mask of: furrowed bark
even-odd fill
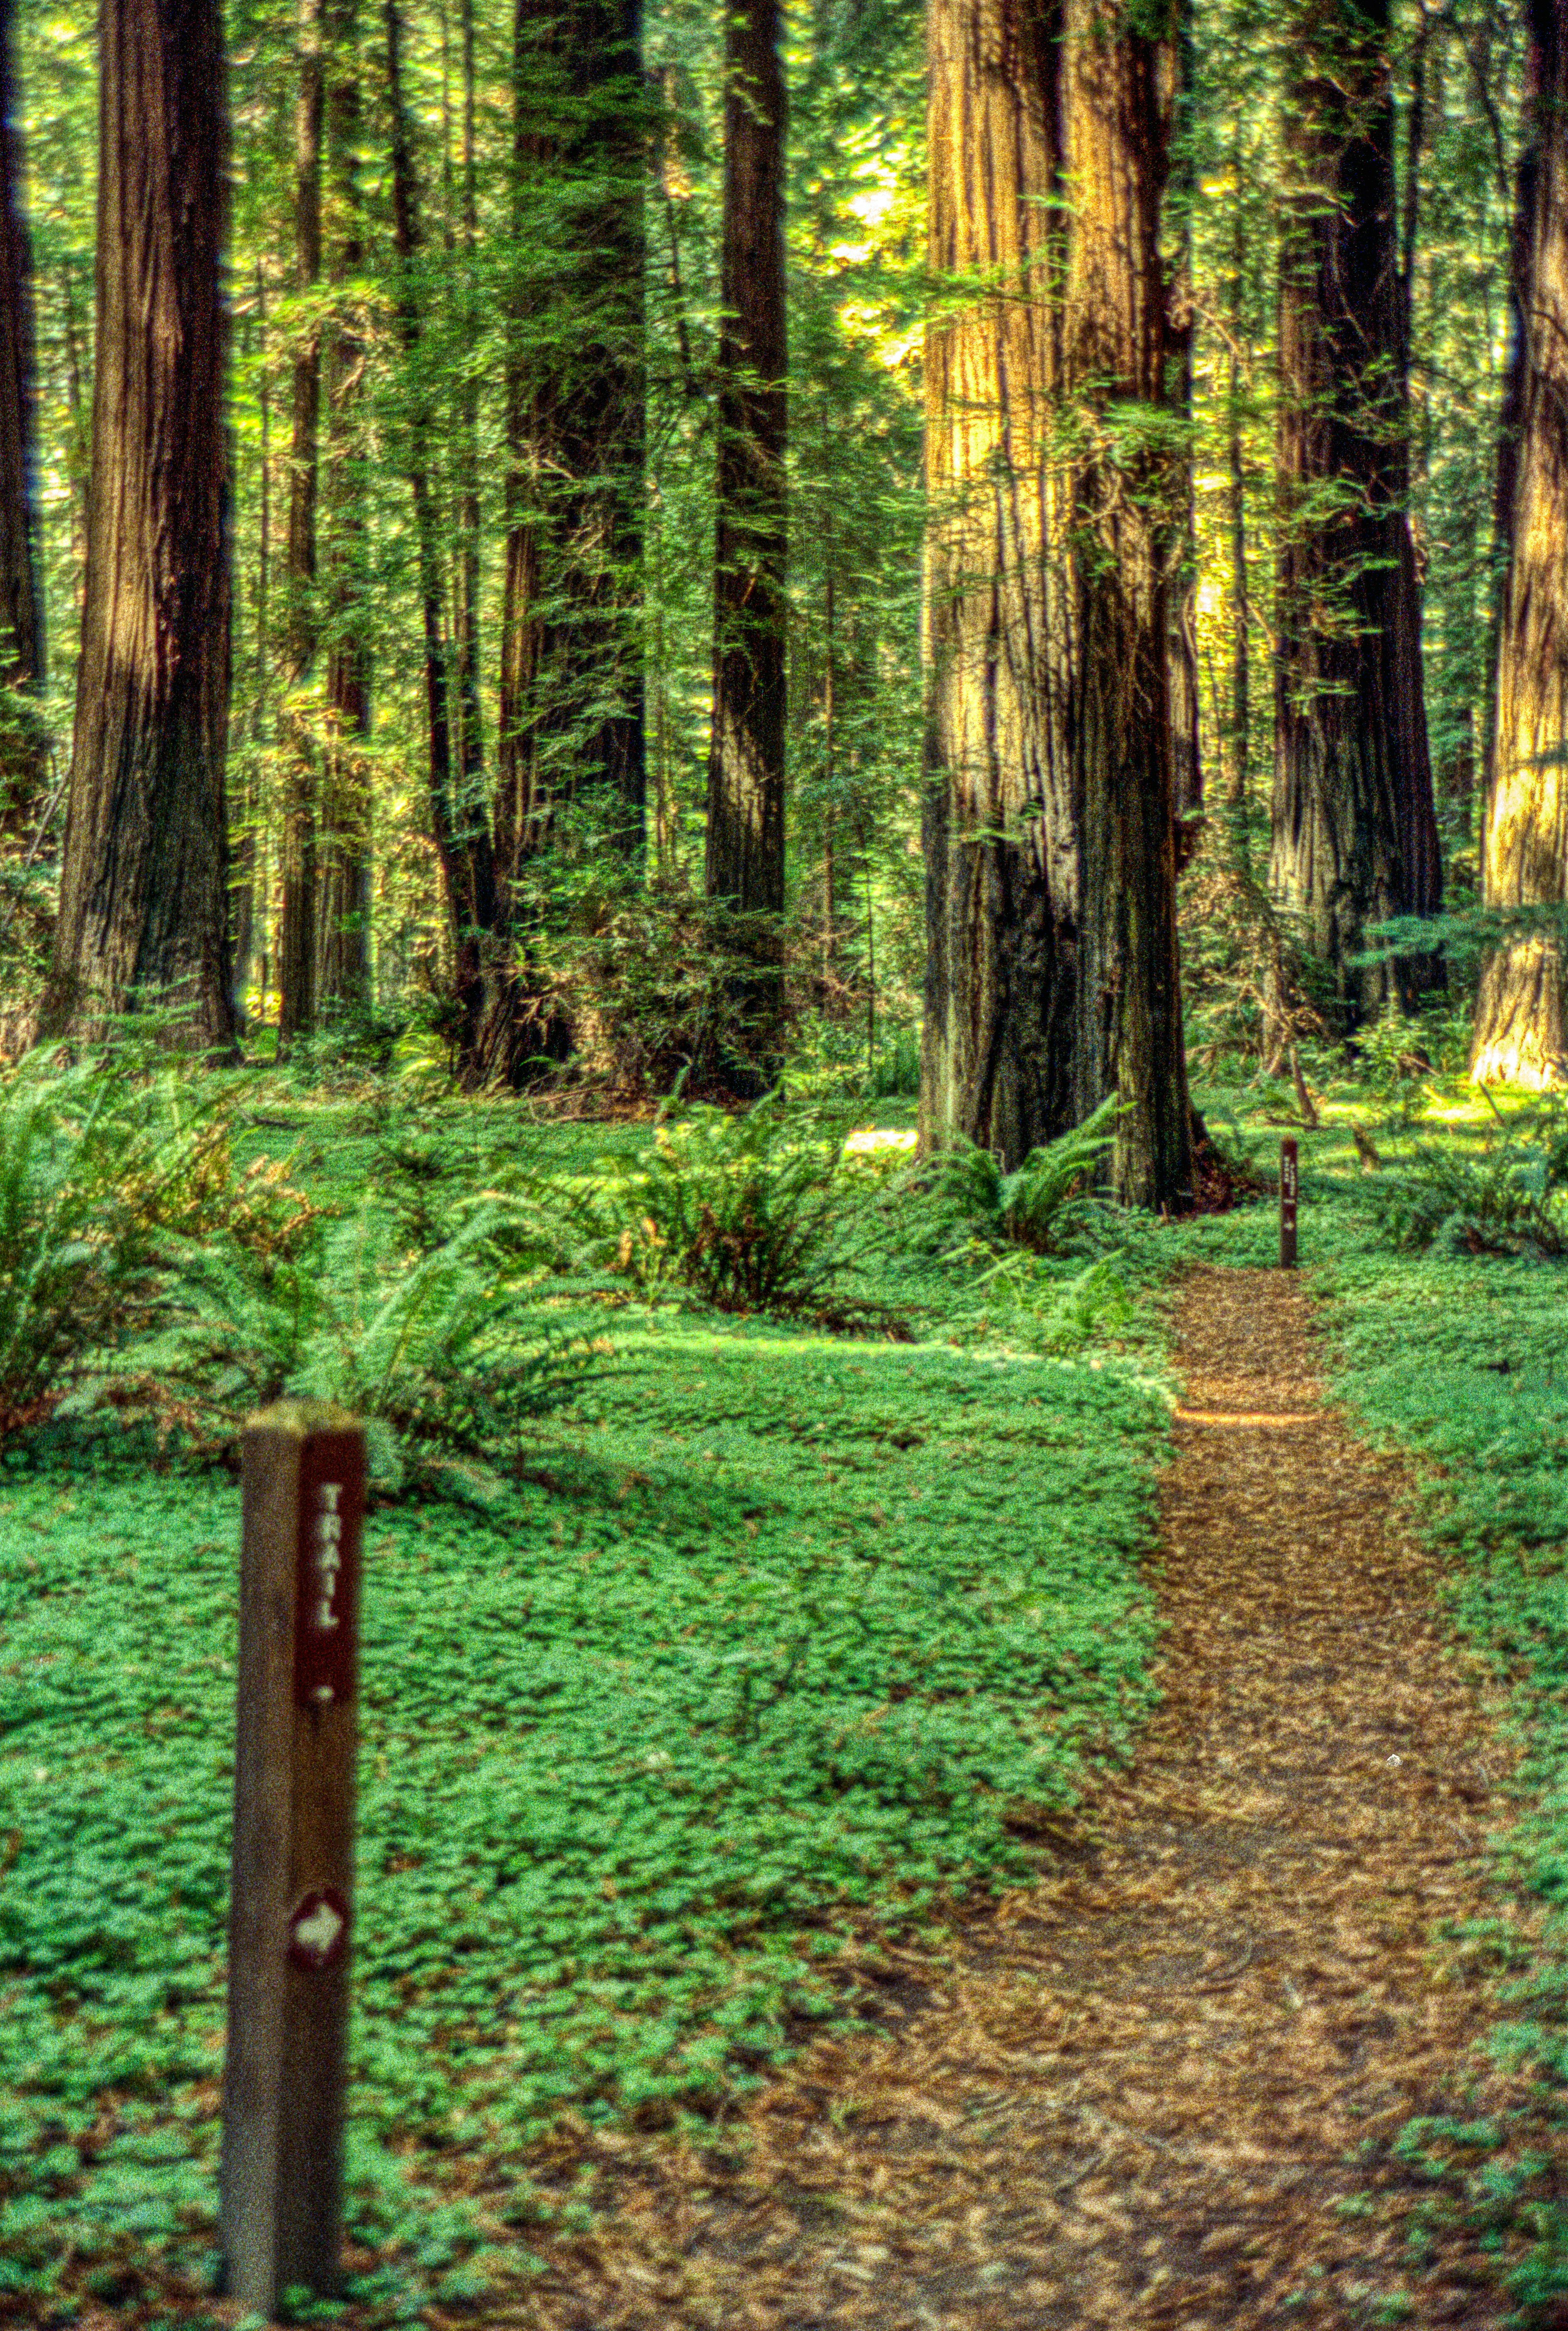
[[[646,166],[639,0],[518,0],[514,21],[515,167],[519,259],[508,381],[508,535],[502,618],[497,833],[499,858],[515,882],[530,859],[556,842],[563,803],[579,802],[613,847],[638,859],[644,846],[646,775],[641,626],[644,448],[643,203]],[[540,187],[574,184],[567,234],[575,256],[544,281],[529,258],[540,241],[527,222]]]
[[[1281,500],[1272,877],[1277,892],[1303,918],[1310,945],[1334,969],[1347,1033],[1390,998],[1406,1004],[1441,979],[1440,963],[1427,956],[1353,968],[1367,925],[1398,915],[1433,916],[1442,899],[1421,672],[1419,592],[1408,515],[1409,455],[1401,289],[1395,240],[1392,109],[1388,59],[1388,0],[1305,0],[1294,21],[1296,74],[1288,98],[1285,138],[1297,192],[1284,210],[1280,283],[1278,469]]]
[[[1520,214],[1515,239],[1518,317],[1498,496],[1510,548],[1500,627],[1496,717],[1483,849],[1484,896],[1488,907],[1559,906],[1568,900],[1568,580],[1562,547],[1568,537],[1568,0],[1535,0],[1531,9],[1531,145],[1520,175]],[[1557,937],[1544,931],[1494,950],[1482,973],[1471,1060],[1474,1076],[1543,1088],[1568,1081],[1568,1032],[1563,947]]]
[[[312,319],[296,346],[292,368],[292,423],[284,577],[284,631],[280,733],[283,804],[280,842],[280,909],[278,944],[280,999],[279,1051],[314,1023],[316,997],[317,747],[303,696],[314,663],[317,642],[317,522],[321,332]],[[296,285],[307,296],[314,291],[321,269],[321,153],[324,100],[322,0],[299,0],[298,17],[299,74],[295,125]]]
[[[361,393],[367,352],[358,319],[348,304],[348,288],[364,263],[363,221],[355,166],[361,119],[356,0],[328,0],[326,14],[327,268],[338,294],[328,328],[326,351],[327,449],[325,506],[326,731],[318,821],[316,985],[318,1003],[363,1010],[370,1002],[371,844],[371,773],[364,749],[371,727],[371,652],[364,602],[366,585]]]
[[[927,338],[927,477],[933,514],[926,552],[924,648],[928,677],[925,823],[927,941],[921,1100],[921,1147],[939,1147],[960,1135],[994,1151],[1009,1167],[1076,1121],[1080,817],[1065,730],[1071,645],[1062,519],[1051,457],[1053,400],[1060,387],[1060,24],[1015,0],[935,0],[927,19],[929,94],[928,246],[932,272],[950,289]]]
[[[494,949],[497,896],[489,822],[483,804],[453,795],[450,671],[446,639],[438,511],[431,483],[432,404],[419,374],[423,334],[413,271],[423,241],[409,117],[401,69],[402,23],[397,0],[385,0],[384,17],[392,129],[391,148],[394,242],[402,276],[396,318],[409,372],[410,407],[404,446],[405,470],[413,503],[423,626],[429,751],[428,785],[432,828],[442,874],[454,954],[454,987],[465,1018],[460,1048],[466,1061],[473,1059],[485,1008],[485,971]]]
[[[741,1004],[765,1056],[783,980],[778,941],[766,918],[782,916],[784,898],[784,774],[786,720],[787,412],[784,235],[786,95],[779,48],[779,0],[741,0],[726,17],[725,189],[717,369],[713,713],[708,767],[706,879],[707,896],[756,921],[738,927],[737,944],[755,964]]]
[[[20,137],[14,126],[20,110],[13,79],[13,0],[0,0],[0,680],[38,690],[44,678],[43,611],[38,573],[34,409],[35,383],[31,252],[23,207],[23,166]]]
[[[1108,0],[1068,0],[1064,69],[1069,78],[1067,163],[1073,205],[1066,301],[1066,366],[1088,442],[1074,469],[1071,536],[1076,655],[1072,725],[1075,791],[1081,804],[1083,852],[1077,1113],[1084,1117],[1112,1090],[1120,1100],[1114,1179],[1122,1202],[1154,1207],[1181,1204],[1191,1194],[1191,1131],[1176,945],[1173,734],[1168,697],[1171,576],[1186,515],[1185,461],[1173,455],[1164,425],[1168,316],[1158,232],[1167,157],[1160,99],[1161,44],[1123,27]],[[1112,404],[1121,444],[1107,444]]]
[[[152,1001],[182,1010],[172,1041],[189,1046],[232,1045],[224,804],[230,595],[223,406],[226,335],[219,278],[227,214],[227,127],[222,33],[216,0],[102,0],[100,17],[100,159],[97,214],[97,339],[86,595],[59,925],[43,1018],[45,1034],[97,1035],[109,1016]]]
[[[927,338],[927,472],[933,509],[926,572],[927,969],[921,1116],[923,1146],[967,1137],[1011,1166],[1084,1118],[1114,1089],[1126,1104],[1117,1151],[1117,1188],[1144,1204],[1179,1204],[1189,1182],[1189,1127],[1175,952],[1170,584],[1187,504],[1169,416],[1170,296],[1157,246],[1167,152],[1168,52],[1093,0],[1069,0],[1061,16],[1026,14],[1011,0],[939,0],[930,17],[930,263],[951,291]]]

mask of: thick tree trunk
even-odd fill
[[[1499,482],[1499,514],[1510,548],[1497,661],[1497,709],[1484,839],[1483,872],[1487,905],[1507,908],[1568,901],[1568,576],[1563,552],[1568,535],[1568,0],[1532,0],[1531,149],[1520,172],[1521,214],[1515,242],[1518,328]],[[1562,947],[1543,934],[1497,949],[1484,967],[1470,1066],[1478,1079],[1542,1087],[1568,1081],[1568,1020]]]
[[[263,271],[258,261],[255,280],[256,347],[259,359],[258,528],[256,581],[255,677],[250,713],[250,740],[253,756],[259,757],[265,732],[271,671],[270,606],[271,542],[271,398],[267,365],[267,310]],[[243,1032],[247,1018],[243,1001],[256,954],[261,952],[262,974],[260,1013],[264,1019],[266,956],[259,801],[253,778],[233,807],[232,966],[236,1023]]]
[[[484,756],[480,690],[480,502],[479,482],[479,386],[477,376],[466,366],[457,381],[452,421],[455,541],[452,566],[454,751],[460,798],[479,804],[485,799]],[[460,12],[462,79],[461,273],[466,339],[470,347],[480,335],[480,317],[474,271],[477,238],[476,107],[473,0],[462,0]]]
[[[928,251],[934,277],[981,284],[961,306],[948,301],[927,336],[927,475],[932,511],[926,557],[924,628],[928,693],[925,825],[927,932],[921,1108],[922,1147],[965,1136],[1013,1165],[1075,1122],[1080,826],[1065,734],[1069,640],[1061,520],[1048,449],[1052,400],[1060,384],[1057,238],[1061,190],[1058,26],[1015,0],[935,0],[927,18],[929,93]]]
[[[1013,0],[937,0],[930,18],[930,252],[934,274],[972,283],[968,303],[947,302],[927,341],[927,471],[933,509],[927,548],[925,642],[928,664],[927,966],[921,1117],[924,1146],[966,1136],[1012,1165],[1088,1115],[1114,1089],[1127,1106],[1116,1167],[1118,1189],[1142,1203],[1179,1203],[1189,1181],[1188,1113],[1175,961],[1174,778],[1169,695],[1170,577],[1185,502],[1164,413],[1170,321],[1157,235],[1166,154],[1159,43],[1123,31],[1096,0],[1069,0],[1061,20],[1023,14]],[[1118,409],[1115,446],[1105,414]]]
[[[1180,532],[1174,547],[1175,564],[1168,596],[1168,671],[1177,872],[1186,868],[1196,850],[1203,822],[1204,796],[1197,621],[1199,584],[1194,478],[1191,452],[1193,423],[1193,216],[1197,193],[1193,121],[1194,75],[1191,0],[1175,0],[1175,38],[1160,45],[1174,68],[1171,77],[1169,201],[1175,215],[1177,257],[1169,295],[1169,368],[1174,378],[1175,408],[1183,423],[1186,451],[1182,462]]]
[[[38,690],[44,677],[43,614],[38,577],[33,428],[34,364],[30,249],[23,209],[21,147],[14,125],[18,113],[12,77],[13,0],[0,0],[0,680]]]
[[[69,253],[62,258],[61,267],[62,306],[64,332],[67,399],[70,424],[67,460],[71,495],[73,596],[76,614],[80,618],[84,606],[85,588],[88,483],[90,462],[90,430],[85,414],[84,374],[88,366],[83,346],[83,329],[76,296],[76,267]]]
[[[500,678],[497,847],[509,880],[555,839],[559,804],[576,799],[617,848],[640,858],[645,832],[645,719],[641,630],[643,490],[645,105],[640,58],[641,0],[518,0],[514,24],[515,159],[519,252],[508,386],[509,464]],[[541,283],[536,252],[560,246],[560,173],[576,186],[565,230],[573,258]],[[530,222],[543,189],[553,209],[544,235]]]
[[[1240,423],[1239,366],[1233,355],[1230,366],[1227,445],[1231,576],[1233,628],[1227,806],[1236,813],[1235,840],[1245,861],[1249,852],[1245,817],[1250,756],[1250,607],[1247,546],[1246,480]]]
[[[1284,135],[1297,193],[1286,205],[1281,248],[1278,455],[1281,509],[1272,878],[1279,896],[1303,918],[1310,945],[1335,970],[1346,1031],[1380,1007],[1391,986],[1383,966],[1351,969],[1367,925],[1396,915],[1434,915],[1440,906],[1440,875],[1421,674],[1419,592],[1408,515],[1408,415],[1396,240],[1387,0],[1306,0],[1296,19],[1296,77],[1288,97]],[[1441,975],[1432,957],[1403,960],[1393,990],[1404,1004]]]
[[[284,585],[281,747],[283,807],[280,856],[280,911],[278,941],[280,997],[279,1051],[315,1023],[318,748],[303,696],[314,663],[318,625],[317,603],[317,523],[321,331],[313,319],[296,345],[292,371],[292,425]],[[295,122],[296,287],[309,297],[319,280],[321,262],[321,153],[324,104],[322,0],[298,0],[299,74]]]
[[[364,1009],[370,1001],[371,776],[364,747],[371,726],[371,658],[366,612],[365,462],[360,395],[367,352],[357,318],[347,309],[347,289],[364,263],[362,215],[355,167],[361,117],[356,0],[328,0],[326,18],[327,268],[338,294],[327,338],[326,614],[326,735],[318,820],[316,988],[318,1004]]]
[[[1160,419],[1166,405],[1167,291],[1159,253],[1160,205],[1165,170],[1158,43],[1120,26],[1114,0],[1067,0],[1067,169],[1074,197],[1066,293],[1067,385],[1097,423],[1074,472],[1070,546],[1074,598],[1073,771],[1083,834],[1078,1096],[1080,1115],[1114,1089],[1119,1098],[1115,1178],[1119,1199],[1145,1206],[1176,1205],[1191,1195],[1191,1130],[1176,942],[1173,739],[1168,698],[1169,577],[1187,513],[1185,461],[1172,459]],[[1106,407],[1115,405],[1122,447],[1104,453]]]
[[[219,280],[227,211],[227,129],[221,23],[216,0],[102,0],[100,10],[100,155],[97,220],[98,332],[86,596],[60,917],[43,1018],[45,1033],[93,1033],[109,1015],[153,1000],[184,1008],[176,1041],[196,1047],[232,1043],[223,785],[230,614],[230,551],[224,516],[224,322]]]
[[[786,715],[787,415],[784,235],[786,94],[779,48],[779,0],[742,0],[726,17],[725,173],[717,413],[714,693],[708,784],[706,893],[749,917],[778,917],[784,905],[784,772]],[[765,928],[751,941],[758,975],[747,999],[765,1044],[779,979],[777,942]]]
[[[413,501],[423,639],[429,751],[429,803],[432,833],[442,874],[454,952],[455,989],[464,1017],[459,1050],[471,1074],[487,1012],[487,981],[494,980],[496,956],[504,953],[504,933],[498,937],[498,897],[490,828],[482,805],[453,796],[450,670],[445,632],[438,511],[431,483],[431,409],[429,393],[420,377],[423,338],[413,276],[423,235],[409,118],[401,69],[402,23],[397,0],[385,0],[385,22],[390,112],[394,239],[402,273],[397,319],[411,382],[404,463]]]

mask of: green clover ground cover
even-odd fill
[[[481,2291],[527,2257],[509,2231],[550,2214],[527,2178],[527,2145],[566,2108],[601,2118],[708,2109],[787,2048],[791,2021],[842,2005],[827,1969],[852,1914],[897,1924],[931,1915],[944,1892],[1027,1872],[1030,1813],[1071,1803],[1083,1758],[1119,1752],[1145,1706],[1155,1616],[1139,1577],[1165,1411],[1130,1373],[977,1348],[852,1341],[669,1309],[618,1313],[619,1358],[571,1410],[539,1425],[534,1478],[478,1509],[441,1503],[380,1510],[367,1524],[358,1918],[350,2132],[351,2228],[383,2260],[357,2295],[379,2319]],[[226,1480],[13,1460],[0,1477],[0,2301],[67,2316],[84,2275],[106,2296],[210,2269],[214,2240],[234,1687],[237,1492]],[[442,2168],[459,2152],[499,2172],[489,2203],[455,2200]]]

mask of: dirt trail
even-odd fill
[[[1307,1288],[1273,1273],[1200,1270],[1185,1281],[1176,1320],[1186,1396],[1163,1491],[1163,1691],[1131,1770],[1096,1791],[1085,1838],[1053,1874],[965,1921],[948,1964],[908,1956],[884,1995],[889,2031],[817,2041],[746,2112],[750,2140],[724,2172],[636,2138],[599,2140],[617,2212],[597,2236],[550,2248],[529,2318],[567,2331],[673,2331],[673,2326],[860,2326],[860,2331],[1048,2331],[1048,2326],[1362,2325],[1381,2294],[1405,2281],[1420,2324],[1496,2325],[1506,2314],[1471,2252],[1451,2241],[1423,2269],[1404,2261],[1398,2174],[1370,2211],[1354,2198],[1370,2178],[1346,2155],[1417,2114],[1463,2111],[1463,2054],[1488,2012],[1481,1979],[1433,1930],[1444,1920],[1499,1915],[1478,1859],[1510,1761],[1478,1667],[1446,1646],[1432,1564],[1402,1526],[1400,1467],[1370,1452],[1320,1401]]]

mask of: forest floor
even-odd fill
[[[545,2269],[518,2319],[559,2331],[648,2331],[675,2326],[1041,2331],[1071,2325],[1501,2324],[1508,2314],[1484,2225],[1433,2198],[1454,2149],[1497,2140],[1478,2113],[1526,2108],[1525,2083],[1473,2060],[1496,1997],[1473,1936],[1537,1917],[1487,1871],[1483,1832],[1501,1827],[1516,1749],[1503,1734],[1500,1688],[1441,1616],[1438,1565],[1411,1526],[1410,1476],[1324,1403],[1308,1286],[1268,1271],[1195,1267],[1181,1281],[1174,1324],[1185,1396],[1161,1495],[1160,1597],[1167,1625],[1155,1679],[1164,1694],[1128,1769],[1097,1782],[1052,1875],[961,1917],[943,1957],[889,1951],[879,2030],[820,2038],[738,2110],[721,2153],[615,2131],[581,2132],[599,2167],[601,2219],[590,2233],[537,2241]],[[1433,2151],[1411,2143],[1408,2123],[1424,2116]]]
[[[1314,1128],[1257,1080],[1203,1098],[1245,1156],[1300,1136],[1303,1270],[1278,1273],[1270,1205],[1175,1223],[1095,1216],[1057,1253],[1037,1256],[901,1180],[909,1106],[882,1102],[855,1131],[842,1283],[903,1333],[717,1310],[680,1282],[635,1290],[552,1226],[544,1313],[596,1356],[565,1406],[531,1419],[520,1464],[385,1498],[367,1534],[345,2297],[285,2300],[294,2321],[485,2331],[1049,2331],[1052,2325],[1568,2327],[1568,1341],[1561,1253],[1510,1229],[1558,1129],[1505,1120],[1461,1084],[1329,1089]],[[230,1475],[92,1416],[0,1454],[0,2319],[49,2331],[241,2331],[215,2281],[239,1504]],[[346,1094],[243,1089],[234,1167],[309,1198],[339,1332],[365,1241],[417,1276],[482,1197],[551,1225],[613,1200],[650,1142],[644,1125],[565,1125],[376,1086]],[[276,1327],[258,1297],[233,1340]]]

